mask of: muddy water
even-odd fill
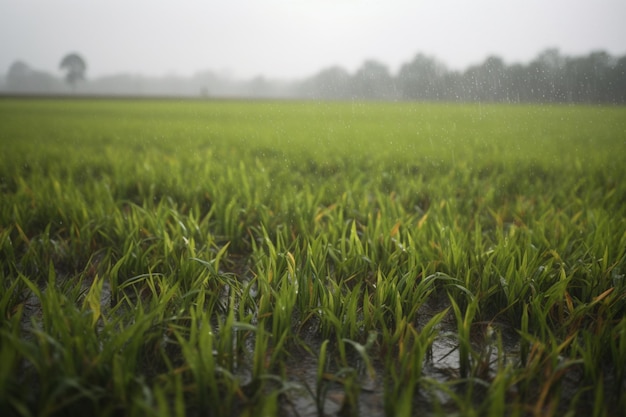
[[[342,417],[349,415],[357,415],[363,417],[373,417],[384,416],[384,380],[385,370],[381,364],[374,362],[376,376],[372,381],[364,371],[358,373],[358,382],[360,386],[356,395],[358,399],[358,411],[350,408],[348,394],[342,384],[331,381],[324,381],[326,391],[322,403],[323,415]],[[307,352],[302,351],[286,363],[288,381],[301,388],[288,391],[286,400],[283,404],[283,413],[288,416],[299,417],[312,417],[320,415],[314,396],[316,385],[317,359]],[[422,376],[442,383],[460,379],[458,344],[456,334],[456,326],[453,317],[446,317],[438,327],[438,332],[432,346],[432,352],[422,365]],[[516,337],[510,330],[498,328],[496,323],[491,325],[492,329],[487,333],[485,324],[476,324],[474,349],[483,353],[486,379],[496,374],[498,357],[506,362],[516,362],[519,357],[519,345]],[[427,414],[433,411],[433,401],[437,402],[441,408],[455,408],[450,397],[442,391],[431,391],[429,395],[421,394],[416,397],[413,410]],[[319,351],[320,342],[310,338],[307,343],[313,352]],[[498,352],[498,345],[495,332],[500,333],[503,352]],[[354,356],[352,363],[358,370],[360,358]]]
[[[285,365],[286,379],[285,384],[288,388],[281,403],[281,415],[297,417],[311,417],[320,416],[320,408],[324,416],[337,416],[358,415],[362,417],[373,417],[384,416],[385,377],[386,371],[382,365],[376,362],[374,351],[372,355],[375,375],[372,379],[366,372],[362,359],[355,354],[349,361],[353,368],[343,373],[331,359],[327,375],[322,384],[323,390],[318,404],[316,400],[318,360],[314,355],[302,348],[295,348]],[[450,313],[437,327],[437,336],[432,345],[432,350],[422,367],[422,373],[424,377],[443,383],[459,379],[459,355],[455,319]],[[495,374],[499,355],[512,362],[519,358],[519,348],[516,336],[511,332],[493,325],[502,336],[502,347],[505,352],[499,352],[495,338],[486,337],[485,326],[477,322],[475,350],[483,352],[486,365],[486,378]],[[418,395],[414,403],[416,411],[427,413],[432,410],[433,400],[444,408],[454,408],[451,400],[443,391],[429,392],[436,398]],[[32,294],[26,302],[22,323],[24,334],[28,334],[33,325],[41,320],[41,301]],[[316,327],[312,325],[299,334],[312,352],[319,352],[322,342],[319,337]],[[111,295],[108,280],[104,280],[101,297],[103,315],[110,309]],[[423,325],[438,311],[446,306],[426,306],[427,313],[419,315],[418,325]],[[251,377],[249,371],[244,364],[236,373],[243,386]],[[86,281],[81,284],[81,292],[86,293],[92,283]],[[350,377],[354,378],[352,388],[346,388],[343,382]],[[251,355],[255,347],[250,346]]]

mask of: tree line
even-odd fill
[[[516,63],[508,65],[498,56],[490,56],[481,63],[460,71],[451,70],[436,58],[419,53],[409,62],[402,65],[396,74],[392,74],[385,64],[375,60],[367,60],[353,74],[338,66],[327,68],[306,79],[288,82],[257,77],[251,80],[241,81],[218,75],[210,71],[201,72],[191,77],[168,76],[159,78],[125,75],[86,79],[83,72],[72,72],[72,68],[85,70],[85,63],[72,61],[66,79],[71,85],[71,89],[60,79],[47,73],[31,69],[26,63],[18,61],[9,68],[2,91],[13,93],[58,93],[71,92],[78,94],[163,95],[231,97],[301,98],[339,100],[379,100],[544,103],[603,103],[626,104],[626,56],[614,57],[603,51],[592,52],[587,55],[574,57],[562,55],[558,49],[547,49],[526,64]]]
[[[463,71],[452,71],[435,58],[419,53],[409,62],[402,65],[396,75],[392,75],[384,64],[373,60],[367,61],[352,75],[339,67],[325,69],[302,83],[302,92],[312,97],[331,99],[347,99],[351,98],[438,101],[526,102],[535,103],[626,103],[626,56],[616,58],[603,51],[593,52],[586,56],[568,57],[563,55],[556,49],[549,49],[542,52],[529,63],[508,65],[499,57],[491,56],[479,65],[472,66]]]

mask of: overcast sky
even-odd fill
[[[548,47],[558,47],[564,55],[581,55],[601,49],[617,56],[626,55],[626,0],[237,0],[0,0],[0,74],[4,74],[15,60],[22,60],[32,67],[60,75],[58,65],[64,54],[78,51],[88,63],[88,77],[126,73],[153,75],[190,75],[203,70],[213,70],[240,78],[262,75],[271,78],[303,78],[332,65],[339,65],[352,72],[366,59],[375,59],[386,64],[393,73],[418,52],[436,57],[454,70],[482,62],[490,54],[498,55],[508,63],[527,62]]]

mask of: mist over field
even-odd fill
[[[77,73],[67,72],[65,80],[56,75],[35,69],[25,62],[17,61],[11,65],[0,88],[1,92],[17,94],[129,95],[134,96],[179,96],[212,98],[286,98],[351,100],[356,99],[379,100],[526,102],[611,103],[626,103],[626,56],[615,57],[604,51],[598,51],[580,56],[565,56],[557,48],[544,50],[528,63],[507,63],[496,55],[489,56],[481,63],[462,70],[452,70],[435,57],[419,53],[410,61],[402,64],[394,74],[385,63],[375,60],[367,60],[353,73],[339,66],[332,66],[321,70],[306,78],[295,80],[281,80],[260,76],[245,80],[208,70],[187,77],[172,75],[159,77],[125,74],[89,78],[89,64],[85,59]]]
[[[626,167],[623,161],[626,136],[626,0],[439,0],[321,0],[151,1],[0,0],[0,413],[4,416],[201,416],[370,417],[395,416],[619,416],[626,408]]]

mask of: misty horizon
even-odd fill
[[[124,73],[96,78],[88,77],[89,62],[77,53],[68,54],[63,58],[60,71],[66,71],[65,81],[54,75],[32,68],[23,61],[14,61],[0,87],[0,92],[19,94],[69,94],[111,96],[171,96],[213,98],[275,98],[349,100],[357,99],[394,101],[399,100],[578,103],[582,102],[626,104],[626,56],[615,57],[604,51],[597,51],[581,56],[566,56],[555,48],[543,50],[527,63],[507,63],[498,55],[490,55],[482,63],[468,67],[462,71],[451,69],[436,57],[417,52],[412,60],[403,63],[397,71],[391,72],[387,63],[375,60],[365,60],[356,71],[351,72],[340,66],[323,67],[308,77],[295,80],[282,80],[261,76],[242,81],[210,70],[199,71],[188,77],[173,75],[158,77]]]
[[[397,75],[401,70],[402,66],[419,55],[425,56],[443,66],[447,71],[452,72],[462,73],[473,67],[479,66],[491,57],[496,57],[502,60],[507,66],[520,65],[526,65],[532,62],[541,54],[547,51],[556,51],[563,56],[569,58],[577,58],[595,53],[606,53],[615,59],[619,59],[623,55],[615,55],[602,48],[597,48],[578,54],[567,54],[557,47],[547,46],[537,51],[535,55],[526,60],[508,61],[496,53],[488,53],[482,58],[457,69],[434,54],[418,51],[404,61],[397,64],[395,68],[382,60],[372,56],[363,60],[356,68],[350,69],[338,63],[324,66],[320,65],[315,69],[310,70],[302,76],[287,77],[273,74],[259,73],[246,76],[238,75],[237,69],[225,68],[214,68],[210,67],[200,68],[187,73],[171,70],[159,73],[155,72],[142,72],[122,69],[116,72],[98,73],[94,76],[90,76],[93,69],[90,64],[89,55],[77,50],[68,50],[67,53],[75,53],[81,55],[85,60],[87,64],[86,76],[87,80],[94,80],[112,78],[121,76],[151,79],[187,79],[208,74],[211,74],[225,80],[234,81],[249,81],[257,79],[263,79],[274,82],[298,82],[312,77],[329,68],[342,68],[349,74],[356,74],[366,61],[373,61],[383,64],[392,76]],[[61,55],[56,63],[57,71],[52,71],[30,65],[28,60],[19,58],[15,59],[0,75],[0,79],[5,79],[12,65],[19,62],[27,65],[30,70],[49,74],[56,77],[63,78],[63,72],[58,65],[61,61]]]
[[[3,2],[0,6],[0,71],[6,71],[15,60],[22,60],[34,69],[57,74],[59,60],[65,53],[76,52],[83,54],[88,63],[90,78],[122,74],[139,74],[146,77],[189,77],[206,69],[239,81],[259,76],[281,80],[302,80],[320,69],[339,66],[354,74],[367,59],[383,62],[393,74],[418,51],[437,58],[452,70],[459,71],[482,62],[491,54],[500,57],[507,63],[528,62],[546,47],[557,48],[567,56],[579,56],[599,49],[615,56],[626,55],[626,28],[622,17],[626,15],[626,3],[621,0],[510,0],[505,5],[494,0],[423,2],[396,0],[381,2],[366,0],[281,0],[222,2],[175,2],[168,0],[153,2],[148,0],[93,2],[30,0],[26,2]]]

